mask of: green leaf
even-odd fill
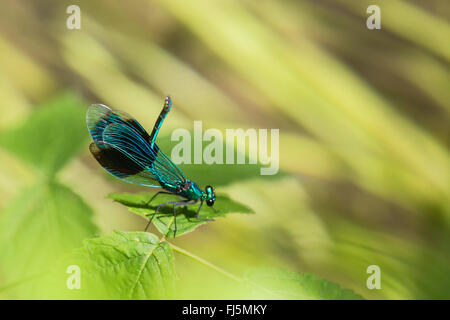
[[[173,195],[160,195],[153,200],[151,204],[147,207],[146,202],[154,195],[146,193],[135,194],[125,193],[111,193],[108,197],[126,206],[132,212],[148,219],[154,214],[156,207],[160,204],[170,201],[177,201],[179,198]],[[242,204],[236,202],[223,195],[217,195],[214,207],[218,212],[216,213],[204,204],[199,215],[199,219],[210,219],[219,217],[223,217],[231,213],[254,213],[251,209]],[[177,207],[176,225],[177,227],[176,236],[180,236],[187,233],[191,232],[199,226],[208,221],[197,220],[195,216],[200,203],[195,205],[183,207]],[[174,222],[173,207],[169,206],[163,207],[153,219],[152,222],[160,233],[167,237],[174,237],[175,226]]]
[[[17,197],[10,202],[0,216],[0,250],[2,259],[0,261],[3,270],[8,270],[20,276],[26,276],[28,269],[42,269],[49,261],[53,262],[55,257],[69,249],[77,247],[83,239],[96,233],[97,229],[91,221],[92,211],[80,197],[64,186],[57,183],[43,183],[26,189]]]
[[[314,274],[304,273],[292,272],[277,268],[271,268],[265,267],[263,268],[256,268],[247,272],[246,279],[257,293],[258,298],[271,299],[308,299],[331,300],[360,300],[364,298],[348,289],[343,289],[337,284],[326,280],[318,279]]]
[[[52,277],[52,281],[60,298],[69,299],[160,299],[170,297],[174,289],[176,277],[173,262],[174,258],[172,250],[166,241],[161,241],[156,235],[145,232],[126,232],[114,231],[112,235],[85,240],[83,247],[75,250],[60,261]],[[67,270],[69,266],[79,266],[81,283],[79,290],[75,289],[70,290],[67,286]]]
[[[14,282],[47,269],[60,257],[70,249],[78,247],[86,237],[90,237],[96,233],[97,229],[92,222],[92,211],[80,197],[67,188],[55,182],[46,182],[24,190],[17,198],[12,200],[0,216],[0,268],[2,272],[2,276],[10,282]],[[39,288],[24,288],[22,298],[31,298],[34,293],[39,291]]]
[[[44,104],[44,105],[36,109],[26,121],[19,127],[2,133],[0,139],[0,145],[13,153],[48,175],[53,175],[67,163],[80,149],[84,143],[88,135],[85,123],[85,111],[84,104],[75,96],[69,93],[65,93]]]

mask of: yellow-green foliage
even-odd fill
[[[77,1],[82,13],[81,30],[66,29],[66,2],[45,0],[1,3],[0,17],[0,293],[0,298],[42,297],[42,273],[65,253],[92,258],[89,245],[124,245],[122,252],[135,254],[129,243],[121,244],[120,237],[148,239],[141,249],[144,255],[160,246],[172,282],[174,262],[177,275],[175,296],[171,290],[165,297],[188,298],[247,298],[257,290],[255,297],[274,297],[262,283],[247,289],[246,270],[267,266],[278,269],[257,269],[253,274],[283,275],[291,280],[288,298],[359,298],[333,283],[352,290],[364,298],[410,299],[450,298],[450,157],[449,152],[450,120],[450,2],[442,0],[313,1],[237,0]],[[192,128],[193,120],[201,120],[207,128],[280,128],[280,173],[272,177],[260,176],[254,166],[244,166],[238,171],[220,165],[183,168],[192,180],[213,185],[219,194],[228,194],[230,206],[242,203],[256,214],[226,216],[168,242],[197,254],[173,256],[166,240],[141,233],[112,233],[112,230],[143,231],[146,221],[105,196],[111,193],[140,193],[148,190],[120,182],[105,174],[88,152],[88,137],[84,121],[86,107],[99,102],[132,114],[150,131],[168,92],[174,98],[174,108],[161,129],[158,144],[170,155],[170,132],[178,127]],[[369,30],[365,27],[366,9],[372,3],[381,7],[382,30]],[[381,267],[381,290],[369,290],[366,286],[368,265]],[[160,298],[144,285],[142,290],[110,297],[117,298]],[[227,270],[224,274],[195,262],[197,255]],[[225,275],[229,273],[240,280],[239,290]],[[152,232],[166,233],[162,225]],[[81,240],[101,236],[95,240]]]

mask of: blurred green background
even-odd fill
[[[337,283],[369,299],[415,299],[450,298],[450,65],[450,3],[446,0],[409,1],[403,0],[297,0],[285,1],[265,0],[65,1],[1,1],[0,6],[0,286],[0,298],[23,298],[29,296],[12,288],[25,277],[34,277],[52,258],[81,245],[82,239],[118,230],[141,231],[147,222],[106,197],[109,192],[138,192],[146,190],[110,178],[88,152],[89,139],[83,118],[87,107],[96,102],[133,114],[149,132],[168,92],[173,96],[174,108],[161,129],[158,142],[170,156],[170,132],[178,127],[192,128],[194,120],[202,120],[205,128],[280,128],[280,173],[274,177],[259,176],[256,166],[197,166],[189,177],[203,185],[211,184],[219,191],[252,208],[256,215],[233,215],[220,219],[172,242],[238,275],[252,266],[279,266],[291,271],[308,272]],[[177,254],[178,298],[229,298],[226,288],[234,286],[220,275]],[[382,30],[366,29],[366,8],[371,4],[380,5]],[[66,29],[67,7],[73,3],[81,7],[81,30]],[[381,267],[381,290],[369,290],[366,286],[368,265]],[[195,175],[202,171],[209,181]]]

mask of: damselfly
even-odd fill
[[[176,207],[195,204],[201,202],[196,214],[197,220],[213,220],[211,219],[199,219],[199,213],[205,200],[208,206],[212,207],[216,199],[212,186],[206,186],[205,191],[201,190],[195,182],[186,179],[182,171],[159,148],[155,142],[162,124],[172,106],[171,97],[167,96],[162,110],[156,121],[150,136],[145,130],[134,118],[124,112],[113,110],[102,104],[94,104],[87,110],[87,125],[93,141],[90,146],[90,151],[101,166],[114,176],[130,183],[148,187],[160,187],[166,191],[158,191],[146,204],[147,205],[160,194],[170,194],[180,196],[182,200],[166,202],[158,205],[147,225],[145,231],[162,206],[173,205],[174,225],[174,237],[176,233]]]

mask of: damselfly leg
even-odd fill
[[[155,211],[147,224],[145,229],[144,230],[144,231],[148,231],[147,230],[153,219],[156,215],[160,209],[161,208],[167,205],[172,204],[183,202],[178,200],[179,201],[172,201],[160,204],[161,205],[158,205]]]
[[[199,201],[197,200],[180,200],[176,201],[172,201],[163,203],[157,206],[157,207],[155,211],[152,215],[143,232],[147,231],[147,230],[151,223],[153,219],[161,208],[168,205],[173,205],[174,227],[174,238],[175,236],[177,231],[176,216],[176,207],[181,206],[193,205],[197,203]],[[203,204],[203,200],[201,200],[201,202],[196,214],[195,218],[199,221],[214,221],[214,219],[202,218],[198,217]],[[165,192],[158,192],[158,193],[154,195],[150,201],[160,193],[167,193]]]
[[[219,210],[217,210],[213,207],[210,208],[212,209],[214,213],[219,213]]]
[[[159,195],[162,194],[166,194],[173,195],[173,193],[164,191],[160,191],[158,192],[152,196],[152,198],[145,202],[144,200],[143,203],[145,206],[149,206],[152,201]]]
[[[192,205],[198,202],[198,200],[183,200],[179,202],[174,204],[173,206],[174,222],[174,238],[175,238],[177,230],[176,217],[176,208],[177,206],[181,206]]]
[[[161,208],[168,205],[173,205],[174,225],[175,229],[174,230],[174,237],[175,237],[177,229],[176,220],[176,208],[177,206],[188,205],[192,205],[198,202],[198,200],[180,200],[176,201],[172,201],[163,203],[157,206],[156,210],[155,211],[149,220],[143,232],[147,231],[147,230],[151,223],[153,219]]]
[[[202,207],[204,200],[201,200],[201,202],[196,214],[196,219],[200,221],[214,221],[214,219],[203,218],[199,218],[199,213]]]

